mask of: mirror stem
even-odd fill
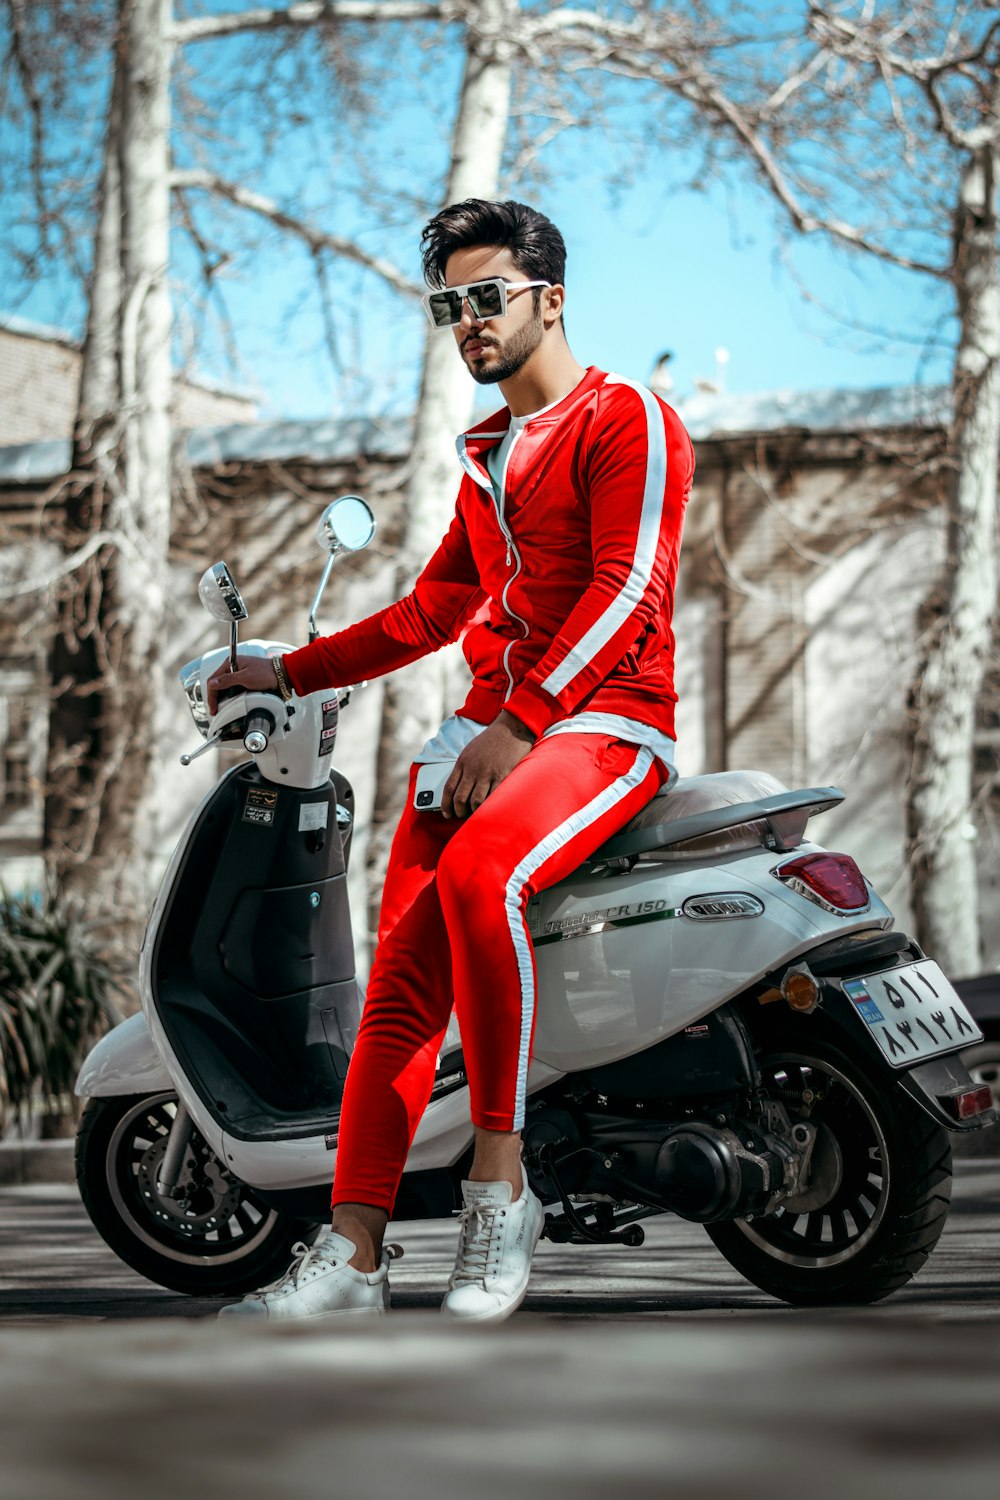
[[[316,617],[330,574],[338,553],[338,551],[331,550],[326,562],[320,582],[312,603],[309,616],[309,644],[313,643],[319,636],[319,631],[316,622]]]
[[[235,673],[238,669],[237,647],[238,643],[238,624],[235,620],[231,622],[230,631],[230,672]]]

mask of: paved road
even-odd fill
[[[796,1492],[815,1500],[904,1495],[907,1500],[994,1497],[1000,1490],[1000,1161],[961,1163],[949,1228],[926,1269],[909,1288],[874,1308],[821,1313],[784,1307],[739,1280],[695,1226],[654,1220],[642,1250],[540,1247],[531,1292],[520,1314],[494,1331],[442,1327],[434,1311],[455,1241],[450,1222],[399,1227],[407,1257],[393,1270],[395,1314],[380,1325],[333,1333],[327,1328],[250,1328],[216,1323],[214,1301],[185,1299],[152,1287],[122,1266],[98,1241],[70,1187],[28,1187],[0,1191],[0,1491],[1,1500],[173,1500],[188,1493],[256,1500],[301,1493],[420,1500],[513,1493],[521,1500],[672,1496],[672,1500],[765,1499]]]

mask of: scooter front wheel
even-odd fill
[[[154,1283],[191,1295],[237,1295],[254,1290],[277,1277],[287,1267],[294,1242],[311,1236],[315,1225],[288,1217],[263,1203],[247,1185],[233,1178],[196,1130],[192,1132],[177,1196],[167,1197],[158,1188],[159,1168],[176,1111],[177,1095],[169,1091],[154,1094],[91,1098],[83,1111],[76,1142],[76,1176],[82,1200],[98,1233],[123,1261]]]

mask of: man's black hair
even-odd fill
[[[446,262],[455,251],[476,246],[496,246],[509,251],[517,267],[528,279],[563,284],[565,275],[566,247],[561,233],[546,216],[524,204],[511,200],[500,202],[471,198],[443,209],[428,222],[421,236],[422,265],[427,284],[436,288],[444,286]]]

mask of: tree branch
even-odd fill
[[[251,31],[264,31],[295,27],[309,28],[323,19],[347,21],[373,22],[433,20],[449,20],[454,18],[454,6],[430,0],[303,0],[286,8],[259,7],[247,10],[195,17],[176,22],[169,32],[169,41],[179,45]]]
[[[716,81],[703,70],[698,70],[692,77],[677,81],[669,77],[662,80],[704,113],[713,116],[745,146],[768,186],[787,213],[795,229],[803,234],[824,233],[855,249],[862,250],[889,263],[943,279],[949,276],[949,267],[920,261],[893,251],[869,237],[854,226],[840,219],[824,217],[810,212],[800,200],[767,144],[748,117],[723,91]]]
[[[922,87],[932,106],[939,129],[953,147],[962,150],[975,150],[1000,136],[1000,121],[972,130],[961,130],[943,99],[938,83],[945,74],[964,71],[970,64],[984,62],[991,43],[1000,33],[1000,18],[994,20],[977,46],[964,52],[936,57],[908,58],[894,50],[888,37],[884,39],[870,29],[852,22],[844,16],[834,16],[817,9],[811,19],[817,34],[823,37],[823,44],[839,55],[861,61],[879,69],[885,78],[887,70],[904,75]]]
[[[681,76],[650,67],[648,61],[643,67],[643,76],[679,94],[703,114],[713,118],[744,145],[771,191],[788,215],[795,229],[803,234],[824,233],[855,249],[862,250],[891,264],[944,279],[949,277],[949,267],[918,260],[891,250],[846,221],[812,213],[799,199],[788,177],[778,163],[765,140],[750,119],[702,67]],[[621,59],[623,49],[615,47],[615,57]],[[639,67],[641,60],[636,58],[632,66]]]
[[[581,52],[584,65],[637,77],[665,87],[714,120],[743,144],[771,191],[801,234],[822,233],[894,265],[946,280],[949,268],[913,259],[888,248],[845,221],[812,213],[799,199],[787,174],[783,171],[757,126],[775,106],[775,94],[766,102],[757,123],[726,94],[717,80],[696,60],[703,47],[676,26],[666,41],[663,28],[615,21],[594,12],[562,6],[536,22],[528,22],[527,32],[537,41],[558,34]],[[791,81],[795,88],[819,67],[819,56]],[[838,50],[820,36],[820,52]]]
[[[397,291],[408,297],[420,297],[421,288],[390,262],[381,257],[371,255],[351,240],[324,230],[290,214],[273,200],[205,170],[175,170],[171,175],[171,188],[176,189],[206,191],[261,216],[303,240],[313,254],[326,250],[352,261],[377,274]]]
[[[871,63],[883,55],[897,72],[904,73],[919,82],[985,59],[986,53],[992,41],[1000,32],[1000,18],[993,20],[978,46],[961,53],[912,60],[893,50],[889,44],[881,45],[877,34],[873,37],[870,29],[852,22],[843,15],[833,16],[818,8],[813,11],[812,21],[818,29],[827,28],[831,36],[826,45],[836,48],[831,35],[836,32],[855,45],[856,53]]]
[[[230,252],[218,250],[210,244],[199,226],[183,189],[177,188],[176,193],[182,226],[192,241],[199,259],[204,294],[196,314],[199,324],[193,326],[191,354],[193,355],[203,333],[205,320],[209,304],[214,299],[219,311],[221,335],[227,359],[233,370],[238,366],[237,344],[234,325],[217,275],[231,260]]]
[[[25,10],[24,0],[9,0],[8,10],[10,21],[10,54],[31,115],[31,176],[43,245],[47,237],[46,228],[49,217],[44,184],[44,117],[42,100],[29,59],[24,32]]]
[[[17,584],[6,584],[4,589],[5,597],[22,597],[47,590],[62,579],[75,571],[104,546],[111,546],[124,550],[127,544],[121,533],[115,531],[103,530],[93,534],[83,546],[61,560],[57,566],[44,574],[32,576]]]
[[[805,66],[795,73],[788,76],[764,103],[759,111],[759,120],[765,121],[775,114],[797,90],[810,81],[826,66],[830,59],[830,53],[821,46]]]
[[[924,83],[925,91],[930,102],[940,131],[952,146],[958,149],[965,149],[967,145],[965,133],[960,130],[950,112],[938,86],[938,74],[929,76]]]
[[[636,43],[641,41],[643,32],[638,22],[630,23],[616,22],[593,11],[583,10],[569,6],[563,6],[536,19],[527,21],[527,30],[532,39],[539,39],[572,30],[599,34],[602,39]]]

